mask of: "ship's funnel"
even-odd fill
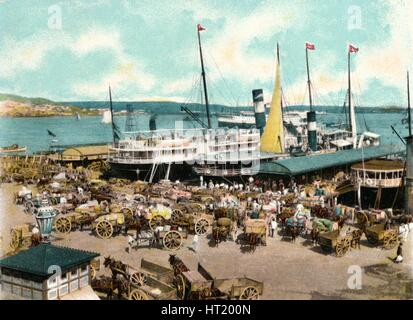
[[[252,91],[253,100],[255,115],[256,128],[259,129],[261,134],[262,134],[266,124],[266,114],[264,100],[263,94],[263,90],[261,89],[257,89]]]
[[[149,127],[151,131],[153,131],[157,130],[156,125],[156,115],[152,115],[149,121]]]
[[[307,112],[307,116],[308,136],[308,146],[311,151],[317,151],[317,133],[316,116],[316,112],[314,111],[309,111],[311,112]]]
[[[413,136],[409,136],[406,140],[406,168],[405,189],[405,214],[413,214]]]

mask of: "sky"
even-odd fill
[[[316,50],[308,53],[315,105],[343,105],[347,85],[347,50],[350,43],[359,48],[359,52],[351,56],[353,92],[358,106],[406,106],[406,72],[409,68],[413,72],[413,22],[408,13],[413,11],[413,0],[270,0],[266,1],[248,0],[174,0],[74,0],[58,1],[0,0],[0,92],[63,101],[107,100],[108,85],[112,87],[114,99],[126,101],[177,101],[200,102],[200,66],[196,25],[200,23],[207,29],[201,33],[210,102],[233,106],[251,104],[251,90],[260,88],[264,90],[265,100],[270,102],[275,75],[276,42],[280,44],[281,75],[285,102],[289,105],[308,104],[305,43],[314,43]]]

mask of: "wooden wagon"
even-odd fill
[[[118,297],[129,300],[169,300],[176,299],[176,289],[172,286],[160,280],[150,273],[148,273],[143,269],[137,269],[131,266],[125,264],[112,258],[106,257],[104,263],[104,267],[109,267],[112,273],[112,277],[102,277],[92,280],[92,287],[97,291],[106,293],[111,296],[114,291],[117,291]],[[148,268],[148,264],[143,264]]]
[[[257,244],[267,245],[266,244],[267,228],[266,221],[262,219],[250,219],[246,221],[245,222],[244,232],[247,238],[247,241],[252,250],[255,250]]]
[[[356,212],[356,220],[359,225],[364,227],[365,226],[371,226],[371,225],[384,222],[387,218],[386,214],[384,211],[378,210],[372,210],[368,211],[360,211]]]
[[[382,244],[384,249],[389,250],[395,248],[398,244],[398,230],[393,228],[386,230],[385,228],[385,224],[381,223],[382,224],[376,224],[365,229],[365,233],[368,241],[370,244],[375,245]]]
[[[127,297],[128,300],[171,300],[176,299],[176,289],[173,287],[151,276],[146,276],[145,281],[142,285],[138,286],[131,284],[128,286]]]
[[[205,213],[205,207],[198,207],[199,210],[190,211],[190,209],[185,210],[181,206],[177,206],[179,207],[174,208],[171,215],[171,222],[172,224],[186,229],[190,232],[194,233],[198,235],[203,235],[207,233],[210,226],[212,226],[214,218],[213,215]]]
[[[172,269],[168,268],[142,258],[140,267],[143,271],[161,281],[165,283],[172,283],[174,278],[174,273]]]
[[[188,238],[188,230],[183,228],[178,227],[173,225],[166,225],[162,226],[158,226],[155,230],[153,230],[146,228],[142,228],[137,235],[137,238],[134,246],[135,248],[139,247],[143,244],[161,246],[167,250],[172,251],[178,250],[183,246],[184,240]]]
[[[319,243],[323,251],[329,252],[334,251],[337,257],[342,257],[350,250],[351,246],[352,239],[352,235],[340,235],[340,230],[333,230],[333,231],[321,233],[319,235]]]
[[[175,283],[177,290],[177,295],[178,299],[199,300],[226,300],[230,299],[249,300],[253,300],[258,299],[263,292],[263,283],[246,277],[226,279],[216,279],[211,276],[202,265],[198,263],[198,268],[196,271],[192,271],[185,267],[185,271],[179,272],[176,276]]]
[[[28,224],[22,224],[24,225],[15,226],[15,227],[11,229],[11,239],[10,246],[14,251],[21,249],[27,249],[32,245],[33,235],[32,230],[34,227],[34,225]]]
[[[102,214],[90,213],[84,211],[76,212],[70,215],[64,216],[60,216],[55,219],[54,226],[54,230],[62,234],[67,234],[71,232],[71,231],[82,230],[86,227],[89,228],[93,225],[91,224]]]

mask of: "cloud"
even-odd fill
[[[109,28],[92,27],[77,37],[70,36],[63,32],[45,32],[37,34],[19,41],[12,39],[7,39],[0,53],[0,75],[4,78],[12,78],[21,73],[40,69],[45,60],[46,55],[60,47],[76,55],[79,59],[98,50],[106,50],[113,53],[113,61],[109,62],[113,64],[112,72],[101,79],[96,79],[93,83],[89,82],[78,82],[73,84],[73,92],[81,97],[85,99],[97,99],[107,92],[108,86],[129,88],[130,90],[149,91],[154,85],[155,81],[155,77],[148,72],[142,62],[137,58],[126,53],[121,40],[120,33]]]
[[[353,92],[363,100],[359,103],[375,105],[383,103],[375,97],[369,96],[368,92],[372,84],[378,81],[381,85],[403,91],[406,85],[406,69],[413,70],[413,61],[411,57],[413,50],[413,22],[409,17],[408,12],[413,12],[413,1],[395,0],[391,1],[383,0],[376,5],[381,6],[383,12],[387,12],[380,28],[389,28],[389,35],[387,39],[383,38],[380,42],[354,44],[360,47],[360,51],[352,57],[352,64]],[[311,74],[313,83],[319,91],[318,101],[314,100],[316,104],[336,104],[339,100],[331,101],[332,96],[343,101],[347,87],[347,69],[337,72],[331,62],[332,56],[321,59],[321,65]],[[291,104],[301,104],[304,100],[309,103],[302,89],[306,87],[307,78],[302,76],[284,90],[289,93]],[[343,94],[339,98],[336,94]],[[393,100],[393,95],[388,98]],[[390,103],[390,101],[383,102]]]
[[[62,47],[66,45],[68,41],[67,35],[60,33],[51,33],[43,32],[19,41],[13,38],[6,38],[0,52],[0,77],[12,77],[16,74],[22,72],[36,70],[40,67],[47,53],[59,47]]]
[[[73,51],[78,55],[84,55],[99,49],[110,49],[117,52],[121,53],[121,47],[120,36],[118,32],[111,30],[106,30],[99,28],[93,27],[83,34],[77,39],[72,43],[71,50]]]

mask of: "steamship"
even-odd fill
[[[204,123],[192,112],[186,108],[182,107],[194,120],[201,124],[202,129],[188,130],[153,130],[145,132],[123,132],[123,139],[115,139],[108,158],[113,169],[151,182],[158,179],[189,179],[197,176],[225,177],[248,176],[258,174],[261,161],[275,160],[300,155],[304,162],[306,157],[324,153],[333,153],[339,150],[376,146],[380,145],[380,136],[367,131],[358,136],[356,126],[354,105],[351,93],[350,56],[349,51],[349,84],[348,93],[349,125],[347,129],[328,131],[321,126],[317,128],[316,113],[313,109],[310,76],[308,64],[308,49],[306,48],[310,109],[306,114],[306,121],[300,120],[298,125],[286,122],[289,114],[283,114],[281,95],[281,77],[278,46],[274,89],[269,113],[267,118],[262,89],[253,90],[254,116],[255,126],[247,128],[212,128],[210,116],[206,81],[200,34],[201,30],[198,25],[198,38],[206,112],[208,123]]]
[[[118,173],[151,182],[161,179],[172,180],[193,178],[198,174],[209,176],[215,176],[228,177],[244,175],[254,175],[258,173],[260,161],[260,129],[252,128],[245,129],[239,128],[212,128],[210,116],[205,71],[202,50],[200,33],[204,29],[198,24],[198,38],[206,112],[208,123],[204,123],[192,112],[186,108],[182,107],[185,112],[201,125],[203,129],[185,130],[176,129],[168,130],[154,130],[143,132],[123,132],[121,140],[118,134],[114,135],[114,141],[109,153],[108,160],[112,169]],[[111,102],[111,111],[113,116],[112,104]]]

